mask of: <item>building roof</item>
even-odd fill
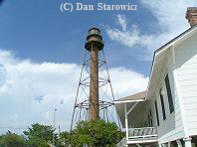
[[[191,27],[185,31],[174,38],[162,46],[156,50],[155,49],[155,53],[165,48],[169,48],[167,47],[174,43],[182,37],[185,37],[183,36],[188,35],[186,34],[196,29],[197,28],[197,24],[196,26]]]
[[[152,85],[156,84],[154,82],[155,80],[156,82],[155,77],[159,76],[158,74],[154,74],[155,70],[155,66],[159,66],[161,65],[157,65],[157,60],[161,61],[161,57],[157,57],[161,54],[164,54],[160,56],[165,56],[165,54],[166,50],[167,50],[172,46],[175,44],[178,44],[183,41],[190,37],[194,33],[197,31],[197,25],[192,27],[191,27],[173,39],[168,42],[164,45],[159,48],[160,49],[155,50],[152,62],[151,70],[149,78],[149,84],[148,82],[147,92],[145,97],[148,98],[146,97],[151,97],[150,90],[152,86]]]
[[[145,100],[146,92],[147,91],[141,91],[143,92],[136,93],[132,95],[124,97],[114,101],[114,103],[124,103],[131,102],[140,101],[144,101]]]
[[[118,112],[119,119],[121,122],[122,127],[125,128],[125,104],[127,105],[130,110],[134,105],[141,104],[146,101],[145,100],[146,91],[141,91],[143,92],[136,93],[132,95],[125,97],[119,99],[114,101],[114,103],[116,108],[117,114]],[[130,121],[132,121],[131,119]]]

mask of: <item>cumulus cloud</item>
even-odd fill
[[[56,125],[61,125],[61,129],[69,129],[73,105],[77,87],[81,66],[76,64],[61,63],[54,63],[46,62],[38,64],[33,62],[30,60],[22,60],[16,57],[12,52],[4,50],[0,50],[0,60],[1,66],[0,75],[4,77],[4,79],[0,79],[0,103],[1,105],[0,110],[1,114],[0,127],[0,133],[10,130],[19,133],[25,129],[33,123],[39,122],[45,124],[52,125],[53,119],[54,109],[57,109],[56,114]],[[147,84],[147,78],[141,74],[134,71],[130,70],[121,67],[109,69],[116,98],[120,98],[121,96],[125,96],[139,91],[144,90]]]
[[[24,128],[34,122],[46,123],[47,124],[52,124],[53,112],[54,108],[58,109],[57,115],[60,123],[64,128],[68,126],[70,118],[71,113],[70,109],[65,109],[69,107],[73,101],[73,96],[74,98],[77,82],[76,84],[76,79],[78,79],[80,69],[79,65],[73,64],[42,63],[42,64],[33,63],[29,60],[20,60],[15,57],[12,52],[4,51],[0,51],[0,62],[6,70],[6,78],[4,84],[1,85],[0,90],[1,116],[0,127],[13,126],[10,128]],[[1,70],[1,74],[5,76],[5,72]],[[67,103],[61,103],[63,98]],[[5,131],[1,129],[0,130]]]
[[[128,70],[128,69],[121,67],[117,67],[119,68],[113,68],[109,70],[111,74],[111,79],[113,83],[113,88],[117,98],[119,98],[123,96],[131,95],[132,94],[140,91],[145,90],[148,82],[148,78],[144,76],[145,75],[139,73],[132,70]]]
[[[139,30],[140,31],[136,25],[132,25],[130,31],[125,31],[127,30],[122,28],[126,27],[125,25],[121,24],[122,29],[121,30],[119,29],[114,28],[114,29],[109,28],[107,31],[108,34],[112,40],[118,41],[122,43],[124,45],[129,46],[127,47],[132,47],[139,41],[140,37],[139,34],[140,34]]]
[[[144,53],[143,58],[140,57],[140,59],[147,59],[150,60],[152,55],[153,51],[168,41],[184,31],[189,28],[189,26],[186,19],[185,21],[185,14],[187,7],[196,6],[196,0],[191,0],[187,1],[185,0],[181,0],[178,2],[175,0],[168,1],[164,0],[157,1],[153,0],[145,1],[147,0],[141,0],[140,3],[152,13],[153,17],[155,17],[156,21],[157,22],[148,22],[142,27],[146,27],[157,28],[157,30],[152,33],[146,33],[142,32],[137,24],[133,24],[133,23],[128,24],[128,22],[132,22],[124,15],[117,14],[116,21],[121,27],[120,29],[118,28],[107,27],[106,31],[109,36],[111,40],[116,41],[130,48],[137,46],[144,49]],[[143,10],[139,10],[137,11],[141,11]]]

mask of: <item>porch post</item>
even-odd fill
[[[176,140],[178,147],[182,147],[181,141],[180,140]]]
[[[139,144],[136,144],[137,147],[143,147]]]
[[[183,138],[183,140],[185,143],[185,147],[192,147],[191,140],[193,139],[189,137],[185,138]]]
[[[167,144],[165,143],[160,145],[162,146],[160,147],[167,147]]]
[[[172,142],[168,142],[168,145],[166,146],[170,147],[171,143]]]
[[[128,138],[128,122],[127,109],[127,103],[124,103],[124,108],[125,116],[125,120],[126,134],[126,141]]]

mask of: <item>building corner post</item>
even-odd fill
[[[125,103],[124,106],[125,119],[125,123],[126,133],[126,142],[128,139],[128,130],[129,132],[128,127],[128,122],[127,109],[127,103]]]
[[[184,144],[185,142],[185,147],[192,147],[192,143],[191,142],[192,138],[190,137],[185,137],[187,138],[183,138]]]

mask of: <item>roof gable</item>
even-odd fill
[[[147,90],[146,98],[151,97],[150,87],[151,89],[153,86],[153,84],[155,84],[154,80],[155,78],[158,79],[154,76],[158,74],[154,74],[155,71],[159,71],[158,70],[158,61],[161,61],[161,56],[166,56],[166,53],[169,48],[174,45],[177,45],[181,43],[185,40],[190,37],[195,33],[197,33],[197,25],[195,26],[191,28],[190,28],[173,39],[155,51],[154,54],[151,68],[151,72],[149,77],[149,81],[148,85]],[[156,70],[155,69],[155,67],[157,67]],[[165,57],[162,58],[165,59]]]

